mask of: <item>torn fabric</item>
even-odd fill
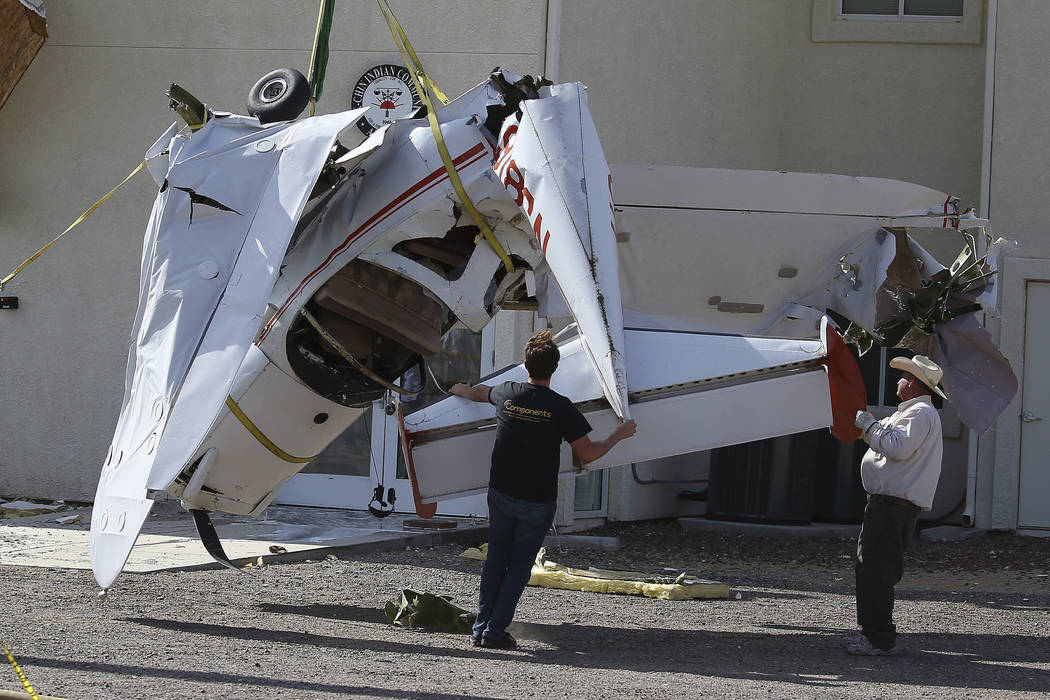
[[[408,589],[402,589],[397,600],[386,602],[385,613],[389,622],[397,626],[422,629],[435,632],[445,632],[457,634],[471,634],[476,615],[452,603],[450,597]]]

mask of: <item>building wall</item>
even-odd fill
[[[1025,376],[1025,280],[1050,280],[1050,230],[1041,206],[1050,188],[1050,176],[1047,169],[1047,145],[1050,132],[1050,49],[1045,40],[1045,28],[1050,21],[1050,4],[1039,0],[999,0],[996,7],[993,116],[990,133],[989,213],[998,235],[1017,240],[1020,244],[1007,265],[1001,284],[1005,313],[989,323],[1020,380]],[[994,428],[981,437],[976,483],[978,491],[976,524],[983,528],[1010,529],[1016,526],[1020,468],[1021,426],[1019,416],[1024,406],[1025,391],[1044,393],[1047,387],[1036,384],[1022,387]],[[1046,436],[1048,415],[1031,427]]]
[[[1046,146],[1050,135],[1050,97],[1047,93],[1050,82],[1050,46],[1046,41],[1044,30],[1050,20],[1050,4],[1039,0],[999,0],[997,16],[997,49],[995,59],[995,89],[989,214],[999,234],[1022,242],[1014,257],[1050,259],[1050,229],[1041,205],[1050,190],[1050,171],[1047,166]]]
[[[48,0],[47,6],[49,38],[0,113],[0,264],[4,275],[64,228],[139,163],[144,152],[176,118],[163,93],[171,82],[178,82],[214,108],[243,113],[247,92],[259,76],[286,65],[307,73],[318,5],[314,0],[191,0],[175,3],[159,0]],[[73,232],[13,281],[4,293],[20,296],[21,309],[0,312],[1,386],[5,409],[0,412],[0,495],[90,500],[121,405],[130,329],[136,307],[141,241],[155,191],[150,177],[140,174]],[[546,2],[446,1],[439,5],[394,1],[390,3],[436,83],[451,97],[482,81],[496,65],[533,73],[542,71],[546,28]],[[375,64],[402,62],[374,0],[339,0],[336,4],[326,82],[318,113],[348,110],[350,90],[362,73]]]
[[[660,0],[653,4],[625,0],[574,0],[562,3],[559,80],[581,80],[589,86],[589,100],[609,162],[838,173],[907,180],[952,193],[976,205],[979,190],[984,51],[978,34],[978,43],[906,43],[814,40],[814,12],[827,10],[822,0],[735,0]],[[866,23],[872,36],[885,29],[882,23]]]

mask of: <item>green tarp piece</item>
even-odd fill
[[[477,615],[452,603],[450,597],[417,591],[412,589],[402,589],[398,601],[391,601],[386,604],[385,611],[388,621],[397,626],[422,629],[429,631],[470,634]]]

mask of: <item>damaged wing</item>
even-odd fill
[[[190,137],[168,133],[168,144],[158,143],[148,155],[150,170],[160,186],[145,238],[139,303],[128,366],[126,395],[110,450],[99,481],[92,521],[92,559],[99,583],[107,588],[123,566],[151,503],[146,496],[149,483],[165,482],[166,475],[177,472],[220,410],[249,344],[256,333],[268,295],[299,214],[319,172],[340,133],[353,125],[355,111],[300,123],[261,128],[256,120],[233,116],[216,118]]]

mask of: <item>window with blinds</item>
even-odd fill
[[[963,17],[963,0],[839,0],[839,15],[844,18],[899,21],[924,20],[961,21]]]

